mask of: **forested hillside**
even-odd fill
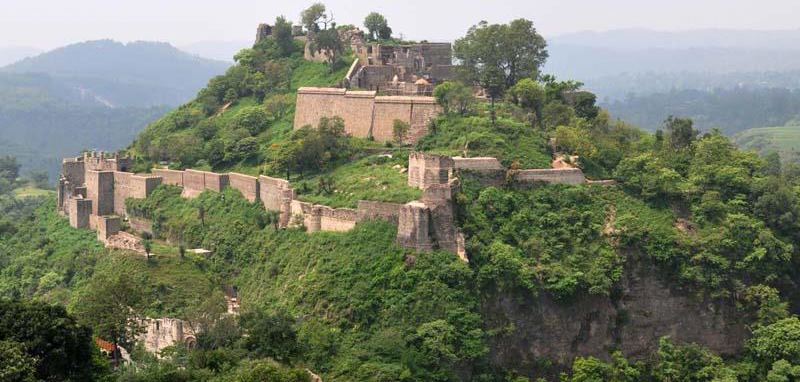
[[[781,126],[798,117],[800,106],[800,90],[792,90],[785,88],[736,87],[728,89],[720,88],[709,90],[677,90],[647,94],[632,94],[624,99],[603,104],[613,115],[642,128],[652,131],[662,128],[663,121],[671,115],[693,118],[697,128],[705,132],[715,129],[722,131],[725,135],[730,136],[747,129],[769,126]]]
[[[397,226],[384,222],[362,222],[349,232],[306,232],[300,228],[279,229],[274,215],[231,188],[186,200],[178,187],[162,185],[147,198],[126,200],[129,215],[153,222],[146,256],[101,247],[91,232],[72,229],[56,212],[52,198],[33,203],[7,191],[3,197],[16,215],[0,215],[0,299],[35,299],[36,303],[11,303],[12,318],[35,314],[46,305],[75,322],[75,346],[67,351],[85,366],[93,360],[85,331],[132,349],[133,363],[112,371],[102,362],[85,375],[67,367],[54,371],[40,360],[60,344],[43,349],[32,333],[17,333],[15,321],[0,314],[0,355],[35,367],[12,369],[22,377],[58,380],[57,371],[84,380],[155,381],[310,381],[312,372],[326,381],[790,381],[800,378],[800,326],[797,284],[800,173],[794,165],[739,150],[720,132],[700,133],[691,119],[668,117],[653,134],[619,120],[595,104],[596,97],[577,83],[539,74],[548,51],[532,22],[522,19],[505,24],[478,24],[453,44],[460,79],[440,84],[433,93],[444,112],[430,123],[429,134],[414,145],[403,144],[403,125],[395,129],[395,141],[383,143],[346,136],[341,118],[323,118],[317,125],[292,129],[296,89],[301,86],[333,86],[339,83],[351,59],[323,5],[317,3],[302,14],[303,26],[336,53],[325,64],[303,61],[301,43],[291,37],[291,22],[278,18],[272,36],[237,54],[235,66],[209,82],[196,98],[148,126],[125,151],[134,158],[136,171],[148,171],[161,161],[173,168],[200,168],[289,178],[303,200],[334,206],[350,206],[359,199],[406,202],[420,195],[405,184],[407,157],[413,151],[472,157],[495,156],[512,172],[519,169],[549,167],[554,156],[565,155],[591,179],[615,179],[616,185],[542,185],[524,190],[506,183],[486,188],[469,172],[460,173],[456,220],[465,233],[468,263],[445,251],[415,252],[395,243]],[[138,318],[171,316],[202,325],[195,349],[175,345],[156,358],[133,346]],[[243,309],[240,316],[224,315],[223,289],[235,286]],[[0,170],[8,190],[17,187],[14,162],[7,158]],[[471,85],[481,85],[489,99],[475,99]],[[186,248],[207,248],[214,254],[207,257],[186,252]]]
[[[173,107],[189,100],[211,77],[224,71],[228,64],[194,57],[167,44],[140,42],[125,45],[111,41],[93,41],[68,46],[27,59],[0,69],[0,153],[16,156],[22,164],[24,173],[47,171],[52,181],[56,179],[61,159],[82,150],[101,148],[115,150],[125,147],[146,125],[162,116]]]

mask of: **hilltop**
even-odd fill
[[[111,40],[97,40],[73,44],[30,57],[1,68],[0,72],[11,73],[34,73],[45,74],[62,84],[73,88],[77,98],[92,98],[101,104],[112,107],[133,106],[143,107],[164,105],[175,106],[187,101],[212,77],[223,72],[230,64],[223,62],[200,58],[181,51],[166,43],[138,41],[125,44]]]
[[[521,19],[505,24],[478,24],[452,45],[395,40],[384,15],[369,14],[366,31],[332,24],[324,6],[318,3],[303,12],[301,28],[282,18],[259,26],[255,45],[236,54],[236,64],[208,83],[198,96],[147,127],[128,148],[110,156],[92,152],[64,160],[58,195],[22,219],[0,219],[0,296],[33,298],[70,307],[68,313],[106,340],[132,349],[137,366],[111,374],[123,380],[265,380],[307,381],[317,376],[327,381],[677,381],[790,380],[800,364],[797,277],[799,209],[797,168],[739,150],[719,132],[701,134],[690,119],[669,117],[662,130],[651,134],[617,119],[596,104],[597,97],[574,82],[539,73],[550,53],[531,21]],[[178,326],[158,327],[164,322],[181,322],[181,335],[164,347],[150,340]],[[129,321],[154,323],[139,331]],[[50,371],[37,363],[39,376]]]

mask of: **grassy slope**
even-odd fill
[[[737,134],[733,139],[738,146],[746,150],[754,150],[763,155],[770,152],[778,152],[782,158],[789,158],[795,155],[800,149],[800,126],[781,126],[777,127],[768,127],[749,129]]]
[[[401,155],[391,158],[371,156],[345,164],[328,173],[315,176],[296,183],[296,188],[299,192],[299,198],[302,200],[334,207],[356,207],[358,200],[373,200],[398,203],[404,203],[418,199],[421,195],[421,191],[407,186],[407,174],[404,170],[407,166],[407,155]],[[322,178],[334,180],[333,192],[327,192],[319,190],[319,183]]]

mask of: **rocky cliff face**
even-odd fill
[[[567,366],[578,356],[592,356],[608,360],[610,351],[619,349],[629,358],[641,359],[657,350],[659,337],[670,336],[676,343],[697,343],[723,355],[736,353],[740,350],[749,333],[732,303],[692,297],[670,286],[669,282],[660,278],[658,269],[650,263],[630,260],[618,291],[612,297],[592,296],[581,296],[566,302],[555,301],[544,293],[533,299],[499,294],[485,300],[483,308],[487,326],[500,332],[490,343],[492,363],[530,376],[554,373]],[[557,363],[552,366],[545,359]]]

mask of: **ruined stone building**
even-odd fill
[[[393,95],[432,95],[433,86],[451,78],[453,69],[452,47],[450,43],[425,43],[394,45],[386,45],[378,43],[365,43],[351,46],[357,59],[346,78],[346,85],[352,88],[377,91],[382,94]]]
[[[345,46],[349,47],[356,58],[344,79],[343,87],[348,88],[375,91],[382,95],[420,95],[431,96],[435,85],[451,78],[453,70],[452,44],[448,42],[440,43],[425,42],[421,43],[391,44],[366,41],[364,32],[357,27],[339,29],[340,38]],[[307,61],[324,62],[330,57],[327,52],[313,49],[313,34],[303,35],[301,30],[295,28],[293,32],[294,38],[305,42],[304,57]],[[256,35],[256,44],[272,36],[272,26],[268,24],[259,24]]]
[[[197,336],[194,329],[186,322],[180,319],[168,318],[159,318],[155,319],[147,318],[142,321],[145,330],[140,334],[137,340],[143,343],[146,351],[157,354],[168,347],[176,345],[183,345],[190,349],[196,347],[197,341]]]

